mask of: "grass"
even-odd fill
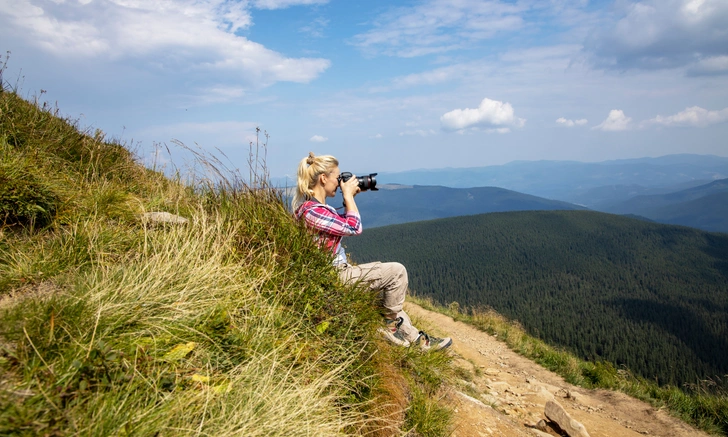
[[[725,384],[721,381],[705,381],[680,388],[672,386],[660,386],[656,383],[636,376],[624,368],[619,368],[608,362],[590,362],[579,359],[567,351],[549,345],[540,340],[528,335],[518,323],[510,320],[490,309],[462,309],[455,301],[446,307],[437,305],[430,299],[420,297],[411,299],[425,308],[451,316],[455,319],[472,325],[496,337],[507,344],[513,350],[563,377],[568,383],[587,388],[599,388],[620,391],[660,408],[666,408],[670,413],[686,422],[712,434],[728,436],[728,398]]]
[[[256,174],[251,187],[213,158],[196,151],[202,174],[191,175],[188,183],[140,166],[131,152],[99,131],[85,131],[47,105],[27,101],[4,86],[0,88],[0,328],[0,435],[207,435],[290,436],[383,435],[446,436],[448,410],[437,405],[438,389],[449,373],[447,356],[391,347],[374,335],[381,321],[375,294],[340,283],[329,256],[321,251],[301,224],[293,220],[278,192],[266,186],[266,170],[257,145],[249,163]],[[187,225],[144,225],[139,217],[147,211],[165,211],[189,218]]]

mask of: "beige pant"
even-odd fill
[[[402,316],[403,322],[400,329],[405,339],[412,342],[418,337],[419,330],[413,326],[409,317],[403,310],[403,306],[408,286],[408,278],[406,269],[402,264],[394,262],[374,262],[353,266],[348,264],[339,267],[339,275],[342,282],[347,283],[362,281],[368,284],[371,289],[379,291],[386,312],[385,317],[392,319]]]

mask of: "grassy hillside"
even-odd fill
[[[407,265],[413,290],[446,305],[454,301],[463,307],[490,307],[509,318],[520,321],[528,332],[552,344],[565,347],[585,359],[610,361],[663,384],[693,383],[706,378],[722,378],[728,371],[728,235],[708,233],[687,228],[656,224],[607,214],[582,211],[500,213],[438,220],[377,228],[347,242],[351,254],[358,263],[376,259],[397,260]]]
[[[205,175],[195,175],[194,184],[171,179],[138,165],[130,151],[98,132],[85,131],[53,109],[28,102],[0,86],[0,376],[0,435],[244,435],[248,436],[337,435],[390,435],[405,429],[425,435],[445,435],[449,412],[436,404],[435,394],[448,372],[448,356],[389,347],[374,334],[381,321],[373,294],[340,284],[327,254],[319,250],[301,225],[293,221],[276,190],[246,186],[233,174],[214,183]],[[190,219],[186,225],[144,225],[139,216],[148,211],[168,211]],[[226,173],[211,158],[203,163],[219,174]]]
[[[364,224],[367,228],[440,218],[496,212],[531,210],[562,210],[585,209],[582,207],[564,202],[546,199],[495,187],[453,188],[438,186],[416,186],[387,186],[376,192],[368,192],[357,196],[357,206],[366,220]],[[335,205],[342,205],[340,194],[331,202]]]

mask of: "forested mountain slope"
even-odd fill
[[[561,345],[590,360],[606,359],[661,383],[681,383],[728,374],[728,235],[704,232],[683,227],[656,224],[614,215],[585,211],[496,213],[412,223],[369,230],[359,237],[346,239],[349,251],[356,262],[378,260],[403,262],[409,270],[411,287],[417,294],[429,296],[444,304],[456,301],[462,306],[489,306],[510,318],[519,320],[528,331],[554,344]]]

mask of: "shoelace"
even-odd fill
[[[422,331],[420,331],[419,334],[417,341],[422,337],[424,337],[426,346],[427,344],[428,346],[430,342],[430,338],[429,335]]]
[[[391,319],[387,320],[386,324],[388,325],[392,323],[396,324],[395,325],[395,327],[394,331],[397,331],[403,323],[404,321],[402,317],[398,317],[395,319]]]

